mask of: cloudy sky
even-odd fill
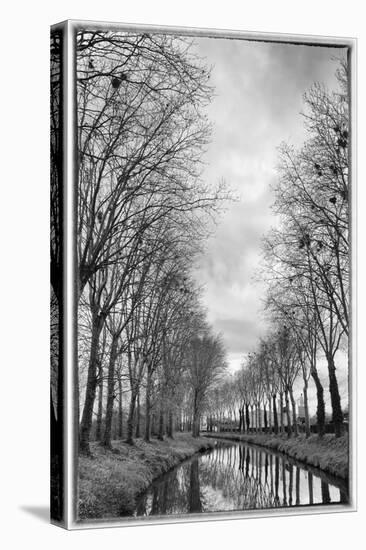
[[[224,39],[197,39],[195,47],[199,56],[203,57],[212,68],[211,82],[215,89],[215,97],[207,113],[213,124],[212,142],[205,156],[206,166],[203,176],[209,182],[223,178],[241,201],[230,205],[209,243],[196,272],[197,281],[204,286],[204,301],[210,321],[216,330],[222,333],[227,348],[230,367],[234,370],[249,351],[254,349],[259,337],[265,332],[265,321],[261,312],[263,288],[253,280],[259,262],[261,237],[275,223],[270,207],[273,197],[269,186],[276,180],[277,147],[284,141],[300,146],[304,138],[301,111],[303,107],[303,94],[315,81],[324,83],[330,88],[336,88],[335,72],[337,64],[334,58],[346,54],[342,50],[322,47],[253,42]]]

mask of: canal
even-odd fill
[[[189,513],[248,510],[341,503],[348,503],[348,490],[346,481],[329,475],[316,468],[309,467],[287,456],[259,447],[240,442],[227,442],[220,440],[214,449],[203,454],[196,455],[184,462],[154,481],[150,487],[138,499],[134,515],[139,516],[166,515]]]

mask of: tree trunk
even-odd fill
[[[250,426],[250,420],[249,409],[249,405],[247,404],[245,405],[246,421],[246,430],[249,434]]]
[[[193,412],[192,433],[193,437],[199,437],[200,433],[200,417],[198,407],[198,398],[197,391],[195,391],[194,394]]]
[[[257,432],[261,433],[262,432],[262,428],[261,413],[260,403],[258,403],[257,406],[258,423],[258,427]]]
[[[90,455],[90,447],[89,443],[92,424],[93,411],[96,393],[97,381],[97,364],[99,340],[104,321],[104,317],[97,315],[93,315],[92,332],[87,381],[84,406],[80,427],[79,446],[80,453],[87,455]]]
[[[167,430],[167,436],[171,439],[173,439],[173,434],[174,418],[173,413],[171,409],[170,408],[168,413]]]
[[[112,439],[115,440],[117,439],[117,432],[118,424],[117,420],[118,420],[115,414],[115,412],[113,412],[112,425],[112,429],[111,431],[112,435]]]
[[[115,366],[117,358],[117,346],[118,338],[113,335],[111,346],[108,370],[107,402],[106,409],[104,434],[101,443],[104,446],[111,449],[113,412],[115,396],[114,392],[115,386]]]
[[[272,433],[273,429],[273,424],[272,407],[272,403],[271,396],[268,397],[269,416],[268,422],[269,426],[269,433]]]
[[[292,425],[294,435],[297,437],[298,435],[298,430],[296,412],[296,406],[292,388],[289,391],[290,395],[292,410],[292,419],[293,427]]]
[[[198,412],[196,412],[193,419],[192,426],[192,433],[193,437],[199,437],[200,435],[200,416]]]
[[[118,414],[118,438],[121,439],[123,438],[123,406],[122,408],[123,403],[122,382],[121,378],[119,375],[118,382],[119,397]]]
[[[339,393],[338,384],[335,371],[336,371],[333,356],[330,354],[328,354],[327,359],[328,365],[329,385],[329,389],[331,398],[332,410],[332,418],[334,426],[335,436],[340,437],[343,433],[343,414],[341,406],[341,402]]]
[[[127,421],[127,436],[126,443],[133,445],[134,441],[133,440],[134,429],[135,411],[137,392],[135,389],[132,389],[131,394],[129,410]]]
[[[145,408],[145,429],[144,440],[149,443],[151,434],[151,389],[152,377],[151,366],[152,365],[148,364],[147,369],[146,389]]]
[[[278,420],[277,409],[276,398],[276,394],[273,394],[272,398],[273,402],[273,420],[274,432],[277,436],[278,432]]]
[[[290,438],[292,434],[291,433],[291,421],[290,412],[289,401],[288,390],[286,390],[285,393],[286,412],[287,426],[287,437]]]
[[[136,429],[135,436],[136,438],[140,438],[140,420],[141,422],[140,413],[140,391],[138,391],[137,396],[136,418]]]
[[[160,405],[159,418],[159,422],[158,439],[162,441],[164,440],[164,418],[163,401],[161,397],[160,399]]]
[[[317,429],[319,437],[322,437],[325,433],[325,411],[324,394],[324,390],[319,378],[316,368],[313,367],[311,370],[311,375],[313,379],[316,386],[317,394]]]
[[[305,381],[303,390],[304,396],[304,402],[305,422],[305,428],[306,437],[307,439],[310,435],[310,423],[309,414],[308,399],[307,388],[308,390],[308,385],[307,381]]]
[[[280,398],[279,402],[280,406],[280,432],[283,433],[284,433],[283,413],[283,394],[284,393],[280,392]]]
[[[96,428],[96,440],[99,441],[101,440],[102,432],[102,424],[103,402],[103,380],[101,379],[101,375],[99,375],[100,381],[99,379],[99,384],[98,405],[97,417]]]
[[[268,424],[267,413],[266,406],[264,403],[264,430],[266,434],[268,431]]]

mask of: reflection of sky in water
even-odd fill
[[[324,504],[346,502],[346,484],[316,470],[302,466],[291,459],[257,448],[241,444],[219,446],[210,453],[195,457],[160,478],[151,487],[139,500],[135,515],[175,514],[180,513],[226,511],[268,508],[314,504]]]

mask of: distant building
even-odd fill
[[[301,392],[298,408],[298,414],[297,416],[298,420],[303,421],[305,421],[305,410],[303,394]]]

